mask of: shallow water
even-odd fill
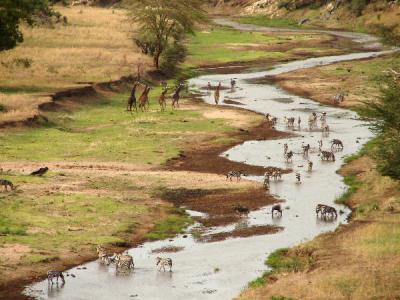
[[[271,193],[285,202],[281,205],[285,208],[281,219],[271,219],[270,206],[250,213],[248,219],[241,223],[230,226],[211,229],[212,233],[233,230],[235,226],[276,225],[284,227],[284,231],[274,234],[232,239],[211,243],[197,243],[190,234],[186,237],[180,235],[170,240],[146,243],[139,247],[129,250],[135,261],[135,271],[128,275],[116,275],[114,266],[106,267],[94,261],[72,269],[67,272],[77,277],[66,277],[66,285],[48,287],[46,280],[28,286],[24,293],[39,299],[190,299],[230,299],[239,294],[248,282],[262,274],[268,268],[263,264],[267,254],[279,248],[288,247],[313,238],[323,232],[333,230],[341,223],[346,223],[346,219],[350,211],[345,207],[333,204],[334,199],[346,190],[341,177],[336,173],[343,161],[343,157],[357,151],[372,135],[363,122],[358,120],[355,113],[343,109],[324,106],[310,100],[292,95],[272,85],[251,83],[247,80],[335,62],[369,57],[386,53],[367,52],[354,54],[303,60],[280,65],[268,71],[253,73],[202,76],[191,80],[190,84],[197,88],[206,86],[208,82],[216,86],[220,81],[225,87],[229,85],[230,78],[236,78],[238,88],[233,91],[227,90],[221,91],[221,98],[232,98],[241,103],[240,107],[263,113],[269,113],[279,118],[278,130],[288,130],[282,123],[283,116],[301,118],[302,124],[292,132],[298,136],[288,139],[261,141],[248,141],[220,155],[227,155],[229,159],[255,165],[293,168],[294,172],[283,176],[281,181],[271,182]],[[317,141],[322,138],[324,150],[330,148],[329,141],[333,138],[340,138],[344,144],[344,151],[336,153],[336,162],[322,162],[317,155]],[[329,135],[324,135],[319,131],[309,131],[307,127],[307,119],[312,111],[319,113],[326,111],[328,116],[327,123],[331,129]],[[283,155],[283,145],[286,141],[290,150],[300,153],[302,142],[311,144],[312,150],[308,158],[314,163],[313,172],[307,173],[307,159],[296,153],[292,163],[286,164]],[[342,212],[335,222],[322,222],[315,218],[315,206],[318,202],[332,205]],[[171,257],[174,263],[173,272],[157,272],[155,268],[155,256]],[[152,250],[170,246],[185,247],[182,251],[176,253],[154,254]],[[368,43],[377,41],[362,34],[347,33],[349,37]],[[213,95],[205,93],[204,101],[214,103]],[[296,184],[295,171],[301,174],[301,184]],[[207,216],[197,212],[189,211],[193,216]],[[262,181],[262,177],[248,177],[252,180]],[[253,25],[251,30],[257,29]]]

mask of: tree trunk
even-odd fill
[[[157,68],[155,69],[159,69],[159,60],[161,53],[161,51],[157,50],[154,55],[153,60],[154,58],[154,66]]]

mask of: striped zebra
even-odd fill
[[[49,284],[53,284],[53,279],[56,278],[58,284],[58,280],[60,277],[62,282],[64,285],[65,281],[64,276],[62,272],[61,271],[49,270],[47,273],[47,279]]]
[[[332,150],[335,149],[343,150],[344,146],[343,147],[343,142],[341,140],[337,139],[332,139],[331,142],[331,148]]]
[[[293,152],[294,151],[290,151],[288,152],[284,155],[285,157],[286,162],[288,163],[289,161],[292,162]]]
[[[121,269],[127,270],[134,269],[134,263],[133,258],[131,255],[127,254],[117,254],[115,257],[116,267],[117,271]]]
[[[289,148],[287,143],[285,143],[284,146],[284,153],[285,155],[288,151],[288,147]]]
[[[237,181],[240,181],[241,180],[241,176],[244,175],[242,171],[231,171],[226,174],[226,179],[229,179],[231,182],[233,177],[236,177]]]
[[[328,205],[321,204],[317,204],[316,208],[315,212],[316,211],[317,216],[319,216],[320,213],[322,217],[324,211],[327,206]]]
[[[11,190],[14,190],[15,188],[12,182],[8,180],[4,179],[0,179],[0,186],[3,186],[6,192],[7,190],[8,192],[8,188],[9,186]]]
[[[305,145],[302,145],[303,155],[304,156],[308,156],[309,151],[311,147],[310,148],[310,144],[306,144],[308,145],[303,146]]]
[[[263,185],[266,190],[269,190],[270,184],[270,175],[266,173],[264,176],[264,178]]]
[[[166,266],[169,267],[169,272],[172,272],[172,259],[170,258],[165,258],[157,257],[156,260],[156,265],[159,271],[160,271],[162,268],[164,272]]]
[[[337,212],[335,208],[330,206],[326,206],[322,213],[324,218],[337,219]]]
[[[280,204],[276,204],[275,206],[274,204],[271,210],[272,217],[276,216],[275,215],[275,212],[278,213],[281,218],[282,214],[282,209]]]
[[[312,172],[313,164],[312,160],[311,162],[310,160],[308,163],[308,172]]]
[[[334,162],[335,160],[335,156],[333,152],[332,151],[328,151],[320,150],[321,160],[332,161]]]
[[[275,181],[278,180],[278,177],[280,181],[282,177],[282,173],[281,170],[277,169],[276,170],[272,172],[272,176]]]

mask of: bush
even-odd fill
[[[396,34],[396,29],[398,25],[398,24],[391,26],[386,26],[378,24],[376,26],[375,24],[375,29],[376,33],[380,36],[383,42],[394,46],[399,47],[400,45],[400,35]]]
[[[381,173],[382,175],[389,176],[395,179],[400,179],[400,94],[400,84],[394,75],[389,74],[381,79],[383,88],[382,89],[382,95],[378,101],[370,102],[365,102],[365,107],[361,111],[364,115],[374,118],[374,120],[371,124],[371,129],[379,135],[373,155],[377,162],[377,168]]]
[[[350,7],[352,11],[357,15],[355,16],[361,16],[362,14],[362,13],[368,4],[370,2],[367,0],[351,0],[350,3]]]
[[[176,74],[179,70],[179,66],[185,59],[187,55],[187,51],[186,47],[182,44],[178,42],[175,42],[175,43],[169,46],[163,53],[161,57],[161,59],[160,70],[165,74],[169,76],[172,76]]]

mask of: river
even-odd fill
[[[343,61],[372,57],[384,54],[389,51],[370,51],[370,47],[376,47],[377,40],[369,35],[357,33],[318,31],[350,38],[365,45],[366,52],[335,56],[314,58],[282,64],[266,71],[235,74],[213,75],[200,76],[189,81],[192,88],[199,89],[210,83],[216,86],[219,82],[228,87],[231,78],[237,78],[237,88],[233,90],[222,90],[220,99],[230,99],[241,103],[240,107],[265,114],[269,113],[279,118],[277,130],[289,131],[282,122],[284,116],[302,118],[302,126],[291,131],[297,136],[287,139],[256,141],[249,141],[237,146],[222,154],[232,160],[260,166],[274,166],[286,168],[293,168],[294,172],[284,175],[281,181],[271,182],[270,192],[283,201],[282,205],[284,209],[282,218],[271,219],[270,206],[251,212],[245,222],[225,227],[211,229],[216,232],[232,230],[236,226],[277,225],[285,228],[281,231],[275,234],[230,239],[211,243],[197,242],[190,234],[186,237],[180,235],[170,240],[150,242],[129,250],[135,261],[135,270],[129,276],[117,276],[113,266],[107,267],[95,261],[71,269],[66,272],[77,277],[69,276],[65,285],[48,287],[47,280],[35,283],[25,289],[24,294],[39,299],[98,299],[231,299],[236,296],[247,286],[248,282],[259,276],[268,269],[264,264],[267,255],[278,248],[289,247],[311,239],[323,232],[334,230],[340,224],[345,223],[350,211],[346,207],[334,204],[335,198],[342,194],[346,188],[341,177],[336,173],[342,164],[345,156],[355,153],[373,135],[354,112],[345,109],[325,106],[308,99],[292,95],[272,85],[254,83],[249,80],[266,76]],[[184,247],[183,251],[162,255],[173,258],[173,272],[157,272],[155,268],[155,257],[161,254],[152,254],[152,250],[168,246]],[[323,149],[330,149],[329,141],[334,138],[338,138],[344,142],[344,150],[336,153],[336,162],[323,162],[317,155],[317,141],[323,139]],[[283,143],[288,143],[290,149],[297,153],[301,153],[301,143],[312,145],[309,159],[314,162],[313,172],[307,172],[307,160],[301,154],[295,154],[292,163],[285,163],[283,156]],[[330,128],[329,134],[324,134],[319,130],[309,131],[306,121],[311,112],[327,112],[327,123]],[[334,206],[341,212],[335,222],[322,222],[315,217],[315,207],[318,202]],[[275,31],[283,29],[264,28],[252,25],[243,25],[218,18],[217,23],[233,27],[239,30],[262,31]],[[204,93],[203,100],[213,105],[214,101],[212,93]],[[295,172],[301,173],[301,184],[296,184]],[[252,180],[262,181],[262,177],[248,177]]]

